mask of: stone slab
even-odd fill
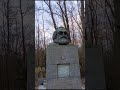
[[[52,44],[54,45],[50,44],[52,45],[48,45],[46,51],[46,80],[47,78],[46,83],[46,88],[49,89],[81,89],[81,82],[80,69],[79,62],[78,47],[74,45],[60,45]],[[69,64],[70,70],[70,76],[68,77],[61,77],[63,78],[58,77],[57,65],[59,65],[60,64]]]
[[[102,53],[100,49],[96,48],[86,48],[86,52],[85,50],[86,56],[86,77],[85,75],[86,83],[86,87],[87,85],[86,90],[91,89],[89,90],[94,89],[94,90],[99,89],[106,90],[105,77],[104,67]]]

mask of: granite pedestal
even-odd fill
[[[80,72],[79,59],[78,50],[77,46],[73,45],[70,44],[66,45],[50,44],[52,45],[48,45],[46,51],[46,89],[81,89],[81,81]]]

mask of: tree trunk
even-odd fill
[[[119,41],[120,37],[120,11],[119,13],[120,9],[120,1],[118,0],[114,0],[115,14],[115,31],[113,32],[114,46],[114,56],[112,66],[112,72],[111,70],[112,76],[112,88],[114,88],[114,90],[120,90],[120,82],[119,84],[120,78],[120,39]]]

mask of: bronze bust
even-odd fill
[[[53,35],[52,39],[53,37],[53,42],[58,44],[61,45],[65,45],[69,44],[70,40],[70,38],[69,34],[65,29],[64,27],[59,27],[55,30],[57,31],[54,31]]]

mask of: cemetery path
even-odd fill
[[[39,84],[38,89],[45,89],[47,88],[43,86],[45,85],[40,85]]]

